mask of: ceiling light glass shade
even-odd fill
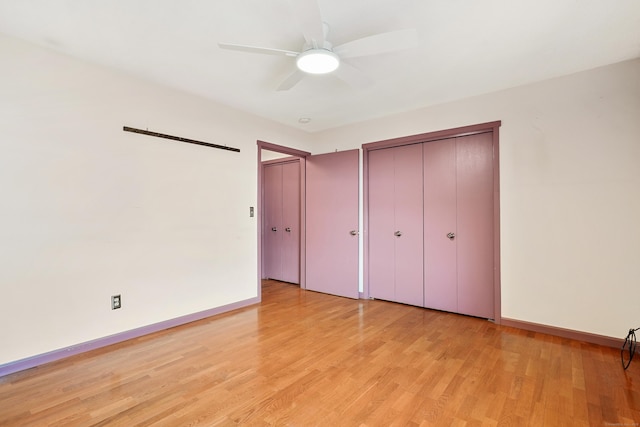
[[[332,72],[336,70],[340,63],[339,57],[331,51],[324,49],[310,49],[298,55],[296,60],[296,64],[299,69],[307,73],[316,74],[324,74]]]

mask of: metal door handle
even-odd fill
[[[287,232],[291,232],[291,228],[289,227],[288,227],[284,230]]]
[[[447,237],[451,240],[453,240],[455,237],[455,233],[451,232],[447,234]]]
[[[350,233],[353,236],[357,236],[359,233],[359,231],[355,230],[351,230]]]
[[[277,227],[272,227],[271,230],[275,232],[276,230],[277,232]]]
[[[397,231],[393,234],[397,237],[399,237],[403,234],[402,233],[401,231]]]

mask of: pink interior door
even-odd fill
[[[282,192],[283,196],[282,209],[282,230],[281,234],[282,242],[282,267],[281,280],[292,283],[299,284],[300,260],[300,165],[298,160],[294,162],[284,163],[282,166]]]
[[[358,210],[359,149],[311,156],[306,158],[306,289],[352,298],[358,298]]]
[[[456,218],[457,214],[456,157],[456,140],[454,138],[423,143],[424,168],[424,307],[453,312],[458,312],[457,269],[457,229]]]
[[[456,235],[458,271],[458,313],[494,319],[493,252],[493,139],[491,133],[486,133],[456,138],[457,184],[457,231]]]
[[[395,222],[394,195],[394,148],[374,150],[368,152],[368,268],[369,296],[372,298],[395,301],[395,238],[394,234]]]
[[[263,278],[268,278],[280,280],[282,269],[282,189],[282,167],[280,164],[264,165],[263,176],[263,206],[264,210],[263,221]]]
[[[394,301],[412,305],[423,306],[423,186],[423,165],[422,144],[414,144],[394,148],[394,197],[393,201],[395,221],[395,227],[388,232],[393,234],[393,238],[395,245],[395,296]]]

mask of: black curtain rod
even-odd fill
[[[123,131],[132,132],[166,139],[193,144],[215,148],[221,149],[229,151],[240,152],[240,149],[232,147],[225,146],[204,142],[186,138],[169,135],[151,131],[134,128],[126,126],[123,126]]]

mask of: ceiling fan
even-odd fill
[[[411,48],[417,46],[417,33],[415,29],[407,29],[381,33],[358,39],[336,46],[332,45],[327,39],[329,27],[322,19],[317,0],[289,0],[294,15],[302,30],[305,42],[300,51],[295,51],[264,47],[224,43],[218,43],[220,48],[245,52],[292,57],[296,59],[296,70],[285,79],[278,87],[277,91],[288,90],[294,86],[308,74],[322,74],[333,73],[339,78],[356,87],[364,87],[371,83],[369,77],[342,59],[369,56]]]

